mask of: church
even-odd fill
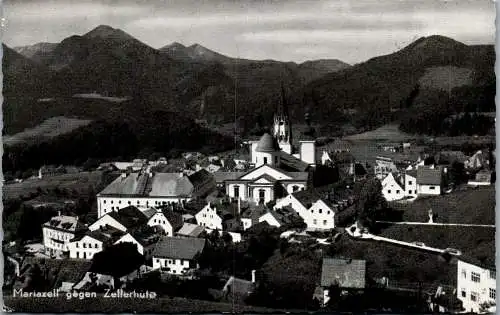
[[[233,198],[249,201],[259,204],[263,204],[282,197],[294,192],[307,189],[311,181],[311,169],[316,165],[316,148],[314,139],[300,139],[297,151],[293,145],[292,130],[285,104],[283,100],[274,116],[274,122],[271,133],[266,133],[257,140],[248,141],[250,152],[250,163],[253,167],[249,172],[228,172],[215,174],[217,183],[224,185],[226,194]]]

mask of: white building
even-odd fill
[[[417,195],[440,195],[442,192],[444,181],[444,175],[447,169],[440,166],[419,166],[417,169]]]
[[[69,253],[70,258],[75,259],[84,259],[91,260],[95,254],[102,251],[108,246],[113,244],[121,238],[121,237],[127,233],[110,226],[106,226],[95,231],[90,231],[86,233],[72,239],[68,245]]]
[[[69,252],[68,245],[71,239],[72,239],[77,235],[86,231],[86,227],[78,221],[78,217],[60,215],[53,217],[47,222],[42,225],[43,241],[46,254],[50,256],[58,256]]]
[[[404,175],[404,179],[405,183],[404,184],[405,192],[406,196],[411,197],[416,197],[417,195],[417,172],[412,170],[407,170]]]
[[[222,180],[227,195],[233,198],[240,198],[245,201],[250,201],[259,204],[263,204],[276,199],[293,192],[307,189],[309,174],[308,172],[288,172],[278,168],[273,165],[270,160],[266,160],[262,157],[262,161],[268,162],[268,164],[264,164],[246,173],[234,172],[226,172],[219,174],[225,176]]]
[[[215,189],[215,181],[209,172],[202,170],[191,175],[187,176],[182,173],[154,173],[146,170],[135,173],[124,173],[97,195],[98,218],[110,212],[129,206],[146,207],[156,207],[170,203],[176,203],[189,201],[193,197],[203,196]]]
[[[393,173],[389,173],[381,182],[383,195],[386,200],[389,201],[399,200],[406,197],[406,192],[404,184],[401,181],[400,177]]]
[[[205,246],[205,239],[194,238],[166,237],[156,244],[153,254],[153,269],[159,269],[164,272],[177,275],[181,275],[186,273],[191,270],[195,270],[199,268],[199,266],[196,260],[198,254],[202,252]]]
[[[224,219],[217,214],[216,205],[213,205],[209,203],[199,211],[195,216],[197,224],[206,228],[213,229],[222,230],[223,228],[222,223]]]
[[[476,265],[459,259],[457,263],[457,297],[462,301],[465,311],[479,313],[481,309],[481,304],[490,302],[495,303],[496,301],[496,269],[493,263],[490,267]],[[495,312],[496,306],[494,311],[490,309],[490,311]]]
[[[148,218],[147,225],[154,227],[159,226],[163,231],[166,236],[173,236],[176,231],[182,227],[183,221],[182,215],[174,212],[170,210],[166,210],[151,208],[144,211],[143,210],[143,214]]]

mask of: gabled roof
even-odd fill
[[[267,209],[264,205],[257,205],[249,208],[245,211],[243,212],[241,217],[251,219],[252,223],[252,225],[257,224],[260,217],[266,213]]]
[[[250,170],[244,173],[238,178],[236,179],[242,179],[246,176],[262,168],[270,168],[291,178],[291,179],[288,180],[299,180],[297,181],[307,180],[309,176],[309,172],[289,172],[277,167],[268,164],[264,164],[256,168]]]
[[[146,216],[147,219],[149,219],[153,216],[158,212],[158,210],[154,208],[150,208],[148,209],[147,209],[141,212]]]
[[[206,240],[205,239],[193,238],[166,237],[156,244],[156,246],[153,252],[153,257],[160,257],[178,259],[182,259],[191,260],[199,253],[204,249]]]
[[[185,236],[193,237],[195,238],[199,236],[205,229],[201,226],[195,224],[189,223],[184,223],[180,230],[178,231],[177,232],[178,235]]]
[[[426,166],[420,166],[417,170],[417,183],[420,185],[439,185],[441,184],[442,176],[442,168],[437,166],[433,168]]]
[[[283,151],[279,151],[280,157],[280,159],[281,163],[280,168],[284,168],[288,169],[292,171],[301,172],[305,172],[309,168],[309,164]]]
[[[102,242],[106,244],[112,244],[127,233],[113,227],[109,225],[107,225],[93,231],[89,231],[86,233],[72,239],[70,242],[74,242],[79,241],[86,236],[88,236],[94,239]]]
[[[417,170],[409,170],[405,171],[406,174],[415,178],[417,178]]]
[[[206,182],[211,180],[214,178],[212,174],[206,170],[202,169],[188,176],[189,181],[190,181],[193,186],[194,187],[198,187],[205,184]]]
[[[229,294],[243,295],[247,295],[254,291],[254,287],[255,289],[255,284],[248,280],[240,279],[241,278],[236,278],[232,275],[229,280],[226,283],[223,289],[223,291],[229,292]]]
[[[133,206],[129,206],[116,211],[114,211],[107,214],[124,226],[124,227],[128,229],[147,224],[147,217],[137,208]]]
[[[176,231],[182,227],[183,223],[183,219],[181,214],[170,210],[163,210],[163,213],[171,225],[174,232],[175,231]]]
[[[324,258],[323,260],[321,278],[321,287],[328,287],[336,283],[342,288],[356,288],[361,289],[365,287],[366,262],[362,260],[344,259],[328,258]]]

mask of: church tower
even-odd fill
[[[283,82],[281,85],[281,99],[278,103],[277,109],[274,116],[273,132],[273,136],[277,139],[279,146],[283,151],[289,154],[293,154],[292,149],[292,139],[291,124],[289,120],[287,104],[286,105]]]

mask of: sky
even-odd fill
[[[72,35],[82,35],[99,25],[103,24],[121,29],[154,48],[159,48],[174,42],[190,45],[196,43],[229,56],[252,59],[270,59],[300,62],[316,59],[338,59],[353,64],[377,56],[391,53],[409,44],[422,36],[443,35],[468,44],[493,44],[495,39],[495,8],[492,0],[271,0],[156,0],[3,0],[3,42],[11,47],[35,44],[39,42],[58,42]]]

